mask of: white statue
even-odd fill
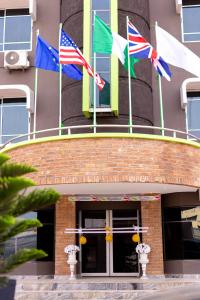
[[[144,243],[141,243],[136,246],[136,252],[138,253],[139,257],[139,263],[141,264],[142,270],[142,274],[141,278],[143,279],[147,278],[146,273],[146,266],[148,262],[149,264],[148,254],[151,250],[150,246]]]
[[[76,255],[77,252],[81,250],[80,249],[78,246],[74,245],[69,245],[65,247],[64,250],[65,253],[68,254],[68,258],[67,263],[69,264],[70,268],[71,276],[70,274],[70,279],[74,279],[75,277],[74,273],[75,269],[75,265],[77,264]]]

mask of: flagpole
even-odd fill
[[[162,129],[161,131],[163,136],[164,136],[164,121],[163,106],[163,101],[162,90],[161,77],[158,73],[158,83],[159,95],[160,111],[160,125]]]
[[[59,135],[63,134],[62,133],[62,129],[61,131],[62,125],[62,64],[59,63]],[[62,23],[60,23],[59,28],[59,52],[60,54],[60,49],[61,37]]]
[[[93,132],[96,133],[96,83],[95,79],[96,69],[96,52],[94,52],[93,55],[93,62],[94,60],[93,69],[94,74],[93,85]],[[96,10],[95,12],[94,10],[93,25],[95,22]]]
[[[129,19],[127,15],[126,19],[127,23],[127,33],[128,49],[128,79],[129,95],[129,125],[130,133],[132,133],[132,104],[131,97],[132,99],[131,91],[132,93],[131,88],[131,81],[130,66],[130,62],[129,47],[128,29],[128,25]]]
[[[33,129],[34,134],[33,135],[33,139],[35,139],[36,126],[36,122],[37,106],[38,90],[38,69],[36,66],[35,71],[35,76],[34,91],[34,114]],[[37,44],[39,33],[39,29],[37,29],[36,32],[36,42]]]
[[[164,120],[163,105],[163,101],[162,88],[161,77],[158,73],[158,81],[157,79],[158,83],[159,98],[160,114],[160,125],[162,129],[161,132],[163,137],[164,135]],[[158,24],[157,20],[155,23],[155,29]]]

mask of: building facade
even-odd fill
[[[18,239],[5,246],[5,255],[20,247],[37,245],[49,254],[45,260],[29,263],[14,272],[20,274],[44,274],[69,275],[64,249],[67,245],[75,244],[80,246],[76,273],[80,276],[140,276],[140,271],[137,254],[135,248],[140,241],[150,245],[151,249],[149,256],[148,275],[183,274],[198,274],[200,262],[199,196],[200,180],[200,117],[200,80],[184,70],[170,66],[173,75],[171,82],[162,79],[163,110],[165,131],[160,125],[160,101],[157,75],[150,60],[142,60],[135,64],[136,78],[131,78],[133,132],[129,129],[128,74],[115,56],[96,54],[96,69],[105,81],[105,88],[100,92],[96,91],[96,114],[97,120],[96,133],[93,127],[94,105],[93,80],[83,70],[83,79],[79,82],[62,75],[62,100],[59,96],[59,73],[35,69],[34,63],[37,28],[42,38],[58,49],[59,24],[61,21],[63,30],[71,36],[92,66],[95,62],[92,47],[93,18],[95,13],[107,23],[111,29],[126,38],[126,15],[144,37],[156,47],[155,21],[200,57],[199,31],[200,1],[184,0],[139,0],[85,0],[67,1],[25,0],[5,1],[0,4],[0,63],[1,117],[0,132],[2,151],[8,153],[13,160],[30,164],[36,167],[38,171],[30,177],[37,182],[37,188],[52,187],[60,192],[61,198],[57,205],[37,212],[31,212],[44,223],[44,227]],[[59,130],[59,112],[61,112],[63,128]],[[18,28],[16,33],[12,33],[14,27]]]

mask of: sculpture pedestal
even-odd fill
[[[139,263],[141,264],[142,274],[141,279],[145,279],[147,278],[146,271],[146,267],[149,262],[148,255],[149,254],[151,250],[150,246],[144,243],[139,243],[141,244],[138,244],[136,248],[136,252],[138,253],[139,259]]]
[[[66,247],[65,246],[64,252],[69,255],[68,256],[67,263],[69,264],[70,270],[70,278],[68,279],[72,280],[76,278],[75,275],[75,267],[77,263],[76,257],[76,253],[81,250],[79,248],[79,247],[75,245],[70,245]]]

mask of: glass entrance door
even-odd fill
[[[118,276],[139,275],[138,262],[138,256],[135,250],[137,244],[132,242],[132,237],[133,233],[123,233],[113,233],[113,241],[110,247],[110,274],[113,276]],[[129,228],[135,226],[139,226],[139,221],[138,210],[133,211],[131,210],[113,210],[109,212],[110,216],[110,222],[113,228]]]
[[[107,244],[105,240],[105,234],[101,233],[89,233],[87,234],[83,233],[87,240],[86,244],[81,246],[80,257],[79,255],[81,267],[81,274],[87,276],[109,276],[107,262],[108,264],[108,255]],[[85,211],[80,211],[80,219],[79,224],[81,224],[81,228],[86,230],[93,229],[100,229],[104,230],[107,225],[107,211],[103,210],[89,210]]]
[[[86,244],[81,246],[81,250],[79,254],[80,267],[82,276],[138,276],[138,258],[135,249],[137,244],[132,242],[132,233],[121,233],[113,233],[112,241],[108,242],[105,239],[105,233],[83,233],[87,240]],[[105,227],[116,228],[129,228],[135,226],[139,226],[139,214],[138,210],[84,210],[79,212],[79,220],[80,228],[90,230],[90,232],[94,229],[105,229]]]

